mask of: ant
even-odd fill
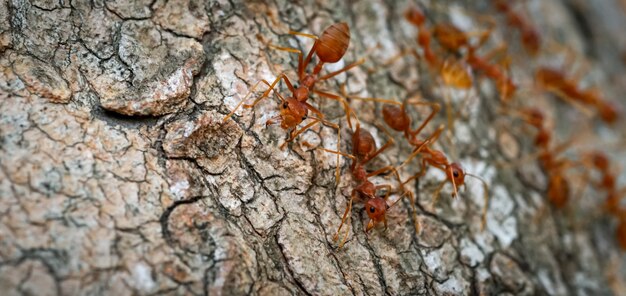
[[[483,57],[478,56],[476,53],[476,47],[469,47],[468,51],[467,62],[474,70],[482,73],[487,77],[493,80],[500,95],[502,100],[506,101],[510,100],[517,90],[517,87],[510,77],[499,65],[488,62],[488,60],[492,54],[488,54]],[[492,53],[494,53],[501,49],[497,48]]]
[[[484,57],[480,57],[476,53],[478,47],[485,43],[493,28],[487,29],[486,31],[477,33],[479,36],[479,44],[474,46],[469,43],[469,39],[472,34],[463,31],[450,23],[436,24],[433,32],[440,45],[446,49],[454,53],[460,53],[463,47],[467,48],[466,62],[476,71],[482,73],[486,76],[494,81],[501,96],[505,101],[510,99],[516,90],[516,86],[510,78],[498,65],[487,62],[494,54],[502,50],[503,47],[496,48]],[[444,82],[449,85],[453,85],[459,88],[467,88],[471,87],[472,79],[469,74],[465,74],[459,69],[463,64],[454,65],[453,67],[448,66],[444,63],[441,69],[441,73],[444,78]],[[445,78],[450,76],[457,77],[454,80]]]
[[[528,53],[532,56],[536,56],[539,52],[541,48],[541,36],[535,27],[520,14],[514,11],[510,5],[508,0],[492,0],[497,11],[506,15],[508,25],[519,30],[522,45],[527,53]]]
[[[454,162],[450,162],[442,151],[430,148],[429,145],[435,142],[438,138],[443,130],[441,125],[430,137],[423,141],[413,140],[414,145],[419,144],[410,156],[399,166],[401,167],[405,165],[418,155],[422,155],[420,171],[404,181],[400,181],[402,186],[415,179],[422,177],[426,172],[429,166],[437,168],[445,173],[446,179],[442,181],[435,191],[433,200],[430,204],[433,209],[439,197],[439,194],[445,184],[449,182],[453,185],[453,197],[458,197],[458,187],[465,186],[465,177],[468,176],[477,179],[483,184],[485,205],[483,209],[481,224],[481,229],[484,229],[486,222],[486,216],[489,203],[489,188],[486,182],[478,176],[466,172],[460,163]]]
[[[540,164],[548,177],[547,193],[548,199],[556,208],[563,208],[569,199],[570,193],[570,182],[564,172],[567,168],[578,166],[578,163],[568,159],[557,157],[571,145],[571,141],[565,142],[554,148],[549,148],[552,141],[552,135],[546,126],[544,113],[537,108],[528,107],[530,108],[523,108],[517,111],[508,111],[520,118],[537,130],[534,140],[534,145],[540,149],[538,156]]]
[[[351,197],[345,210],[341,223],[332,239],[337,241],[341,230],[348,217],[351,212],[353,202],[363,202],[367,213],[370,219],[366,227],[365,232],[367,233],[379,223],[383,223],[387,229],[386,211],[398,202],[396,201],[390,206],[387,201],[391,193],[391,185],[387,184],[379,185],[375,185],[368,179],[395,169],[389,165],[373,172],[368,173],[365,168],[366,164],[392,145],[394,143],[393,139],[387,134],[389,139],[383,146],[377,149],[374,138],[370,132],[360,127],[360,123],[357,118],[356,128],[352,135],[352,154],[345,153],[320,147],[319,149],[331,153],[347,157],[352,160],[351,173],[354,178],[358,183],[352,190]],[[343,247],[350,231],[348,229],[339,245],[339,248]],[[382,189],[386,189],[385,195],[381,197],[375,194]],[[339,165],[336,168],[336,182],[339,183]],[[386,133],[385,129],[381,129]]]
[[[620,207],[621,198],[626,194],[626,188],[618,189],[616,184],[617,174],[611,171],[609,158],[604,152],[598,151],[593,151],[586,154],[583,161],[599,172],[601,176],[600,181],[596,184],[596,188],[606,191],[607,195],[604,206],[605,210],[610,214],[617,216],[623,213]]]
[[[583,89],[579,87],[577,82],[579,78],[577,74],[574,78],[568,78],[563,71],[553,68],[544,66],[539,68],[535,73],[535,82],[538,86],[547,90],[553,93],[558,97],[577,106],[577,103],[594,107],[597,109],[600,119],[609,124],[615,123],[620,117],[621,111],[618,105],[613,102],[604,99],[597,88]]]
[[[405,18],[412,24],[418,28],[418,32],[417,41],[418,45],[422,48],[424,58],[428,64],[432,69],[439,69],[441,62],[437,56],[434,52],[431,47],[431,35],[430,30],[426,27],[425,22],[426,18],[423,12],[419,8],[415,7],[409,7],[405,13]]]
[[[416,98],[410,98],[401,103],[391,100],[387,100],[376,98],[367,98],[352,96],[348,96],[348,98],[366,101],[373,101],[385,104],[382,111],[384,120],[387,125],[393,129],[403,133],[408,142],[414,149],[412,153],[398,168],[403,167],[418,155],[423,154],[420,171],[405,181],[401,180],[395,167],[393,170],[405,194],[407,194],[413,203],[414,198],[412,192],[404,190],[404,185],[411,181],[424,175],[429,165],[437,168],[443,171],[446,175],[446,179],[435,192],[435,197],[433,201],[433,207],[436,202],[440,191],[445,183],[451,182],[454,190],[453,197],[457,197],[458,193],[457,188],[465,184],[465,177],[470,176],[478,179],[483,183],[485,190],[485,199],[486,203],[483,215],[483,228],[486,221],[486,213],[488,202],[488,187],[485,181],[481,178],[472,174],[466,173],[460,164],[456,163],[450,163],[445,155],[442,151],[430,148],[429,144],[434,142],[439,138],[444,126],[440,126],[430,137],[425,140],[420,140],[416,137],[440,110],[440,104],[421,101]],[[417,129],[411,130],[411,119],[407,111],[408,104],[415,105],[429,106],[433,110]]]
[[[315,89],[315,84],[347,71],[364,63],[364,59],[360,60],[328,74],[318,77],[325,63],[336,63],[345,55],[350,41],[350,31],[348,25],[342,22],[334,24],[327,28],[319,38],[314,35],[299,32],[289,31],[289,34],[315,39],[315,42],[304,60],[302,51],[293,48],[281,47],[270,44],[271,48],[298,54],[298,78],[299,86],[295,87],[284,73],[280,74],[271,84],[264,79],[256,83],[244,98],[223,120],[224,122],[233,115],[239,107],[252,108],[269,96],[270,91],[274,91],[281,100],[280,114],[268,120],[265,126],[280,123],[282,129],[290,130],[289,138],[281,147],[281,149],[299,135],[319,122],[338,128],[338,126],[325,120],[323,114],[307,102],[312,92],[322,97],[338,101],[345,106],[343,99],[337,95]],[[268,89],[250,105],[242,105],[261,82],[267,85]],[[283,79],[292,95],[285,98],[273,89]],[[311,73],[304,73],[312,59],[314,53],[319,60]],[[297,131],[296,127],[308,118],[309,110],[317,116],[310,116],[314,120]]]

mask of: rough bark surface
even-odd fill
[[[464,106],[452,136],[454,149],[443,140],[442,147],[465,165],[467,170],[486,179],[491,187],[486,229],[481,230],[482,186],[470,181],[461,199],[452,200],[447,186],[436,208],[430,208],[432,192],[441,176],[431,172],[419,181],[418,208],[423,231],[415,234],[407,200],[389,210],[389,229],[376,228],[366,237],[363,230],[367,217],[357,205],[352,215],[350,238],[344,248],[338,251],[332,238],[345,207],[351,184],[346,160],[341,160],[344,178],[335,186],[336,156],[313,149],[319,146],[334,148],[338,139],[334,129],[319,126],[305,133],[286,150],[277,148],[286,139],[283,129],[263,126],[276,109],[276,102],[269,99],[253,110],[243,109],[223,124],[222,119],[260,78],[271,81],[283,70],[293,76],[296,55],[268,49],[267,42],[309,50],[311,41],[286,34],[289,29],[317,34],[333,22],[348,21],[353,39],[341,66],[368,54],[368,67],[377,68],[371,75],[362,66],[323,86],[335,92],[344,81],[351,93],[401,99],[420,90],[428,100],[442,101],[444,91],[410,56],[386,68],[382,63],[405,47],[414,47],[416,30],[401,18],[410,1],[258,1],[218,0],[82,1],[0,0],[0,289],[2,295],[63,295],[86,294],[332,295],[581,294],[597,295],[615,293],[620,281],[609,263],[624,262],[613,236],[615,220],[590,218],[601,196],[589,190],[574,209],[562,213],[546,207],[544,174],[530,161],[519,170],[497,167],[494,162],[513,159],[531,153],[527,136],[496,113],[498,103],[490,83],[480,81],[469,97],[451,93],[456,106]],[[585,83],[601,86],[608,95],[623,95],[626,77],[619,50],[626,47],[623,3],[616,1],[532,1],[523,4],[542,33],[591,56]],[[469,28],[481,26],[463,14],[464,10],[494,14],[487,1],[445,2],[437,1],[431,21],[450,19]],[[568,105],[537,95],[537,102],[549,110],[561,134],[567,135],[583,126],[580,113]],[[548,54],[540,62],[527,59],[503,23],[493,33],[494,39],[510,41],[517,56],[512,71],[526,84],[534,64],[553,61]],[[613,157],[623,164],[626,154],[615,144],[622,134],[619,127],[609,128],[588,118],[596,135],[591,145],[613,148]],[[374,125],[378,107],[368,103],[353,102],[365,126],[382,142],[385,136]],[[411,152],[399,137],[396,145],[373,165],[394,164]],[[341,120],[343,114],[336,102],[315,101],[331,121]],[[442,115],[431,126],[446,122]],[[349,138],[346,127],[342,139]]]

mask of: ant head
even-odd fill
[[[531,107],[522,111],[527,117],[528,115],[528,123],[538,128],[542,126],[545,119],[543,112],[537,108]]]
[[[562,174],[558,174],[551,177],[548,184],[548,190],[547,194],[550,201],[555,207],[559,208],[563,208],[567,202],[569,197],[570,192],[570,188],[569,184]]]
[[[376,197],[368,200],[365,205],[365,209],[370,219],[375,222],[380,222],[385,220],[386,211],[389,207],[386,202],[386,200],[380,197]]]
[[[601,119],[605,122],[611,124],[617,121],[620,116],[621,112],[619,106],[614,103],[609,101],[604,101],[606,102],[602,102],[599,106],[599,114]]]
[[[281,127],[284,129],[295,127],[307,118],[308,111],[307,106],[303,103],[292,97],[288,97],[282,104],[280,110],[281,123]]]
[[[433,34],[438,40],[441,46],[450,51],[455,52],[468,43],[468,39],[465,33],[454,25],[450,23],[440,23],[435,25]]]
[[[324,31],[318,41],[316,52],[317,55],[320,60],[325,63],[334,63],[339,61],[345,54],[348,48],[350,40],[350,33],[349,26],[344,22],[341,23],[333,24]]]
[[[415,7],[409,7],[405,13],[405,17],[407,21],[416,26],[421,26],[425,21],[425,16],[424,14],[419,8]]]
[[[510,9],[510,7],[508,3],[508,0],[495,0],[493,1],[492,1],[495,8],[500,12],[508,12]]]
[[[610,190],[613,188],[615,188],[615,181],[616,183],[615,176],[612,174],[604,174],[603,178],[602,176],[601,185],[602,187],[607,189]],[[614,191],[616,190],[611,190]]]
[[[533,28],[525,28],[523,29],[521,39],[522,37],[522,44],[524,48],[530,55],[535,56],[539,51],[541,44],[541,38],[538,32]]]
[[[454,184],[458,187],[464,184],[465,176],[466,175],[464,170],[460,164],[455,162],[451,164],[447,173],[449,180],[453,180]]]
[[[410,120],[405,111],[400,107],[395,105],[385,104],[382,111],[384,121],[388,126],[397,131],[404,131],[409,128]]]
[[[592,152],[591,152],[589,156],[590,156],[593,166],[599,170],[603,171],[607,171],[609,167],[609,160],[607,156],[604,152],[598,151],[594,151]]]
[[[546,147],[549,145],[550,139],[551,138],[549,132],[545,129],[541,128],[543,129],[538,130],[540,131],[536,134],[535,139],[535,145],[539,147]]]

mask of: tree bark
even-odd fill
[[[491,83],[479,77],[469,95],[442,87],[421,61],[408,56],[386,67],[384,62],[405,48],[416,48],[416,30],[402,18],[412,1],[254,1],[224,0],[86,1],[0,0],[0,289],[3,295],[146,294],[273,295],[391,295],[548,294],[557,295],[618,293],[623,276],[610,266],[624,262],[614,238],[615,220],[594,218],[593,210],[599,208],[601,193],[586,190],[582,199],[562,212],[550,207],[545,196],[546,177],[533,161],[511,167],[496,166],[533,153],[528,134],[497,111],[500,105]],[[448,95],[460,114],[449,137],[442,136],[440,148],[490,185],[486,229],[481,229],[483,202],[481,184],[471,178],[458,199],[450,198],[451,189],[446,185],[435,208],[431,207],[432,195],[442,176],[431,171],[410,188],[416,195],[421,232],[415,233],[408,199],[389,209],[387,231],[380,227],[364,234],[367,216],[359,204],[352,210],[348,243],[340,250],[333,239],[353,185],[347,160],[314,148],[337,148],[337,131],[325,126],[315,126],[283,150],[279,149],[287,134],[277,126],[265,127],[266,120],[276,114],[276,100],[269,98],[253,109],[241,109],[229,121],[221,121],[261,78],[271,82],[283,71],[295,82],[296,55],[268,48],[268,42],[309,51],[311,40],[286,34],[290,29],[319,34],[329,25],[343,20],[351,26],[351,44],[340,66],[366,56],[368,63],[319,86],[337,94],[343,82],[350,93],[400,100],[420,92],[426,100],[443,103]],[[623,63],[618,62],[623,47],[624,9],[618,1],[532,1],[514,5],[528,15],[546,39],[553,38],[588,56],[591,70],[584,82],[601,86],[607,95],[624,93],[626,83]],[[463,11],[495,14],[487,1],[437,3],[436,7],[419,2],[429,13],[429,22],[451,21],[479,31],[487,26]],[[533,61],[522,50],[515,34],[498,15],[492,39],[509,42],[513,57],[512,72],[517,81],[527,86],[537,65],[556,62],[550,52]],[[561,139],[582,127],[580,111],[543,94],[518,100],[534,100],[548,111]],[[626,156],[616,143],[623,136],[622,125],[610,128],[587,117],[597,135],[590,141],[612,151],[615,161],[624,164]],[[353,101],[363,126],[374,134],[379,145],[386,141],[379,118],[380,105]],[[349,130],[337,102],[312,99],[330,121],[342,123],[342,150],[348,151]],[[402,162],[412,150],[397,134],[394,146],[371,164],[373,168]],[[427,134],[447,120],[443,113],[428,127]],[[335,184],[335,165],[342,166],[341,183]],[[393,178],[379,177],[377,183],[391,182]],[[421,121],[425,114],[412,114]]]

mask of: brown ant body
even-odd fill
[[[426,18],[423,12],[419,8],[415,7],[410,7],[405,13],[405,18],[412,24],[418,28],[418,32],[417,41],[418,45],[422,48],[423,52],[423,56],[426,61],[431,68],[432,69],[439,69],[441,62],[437,56],[434,52],[431,46],[431,33],[429,29],[425,24]]]
[[[350,37],[349,26],[345,23],[336,23],[327,28],[320,37],[308,34],[290,31],[289,33],[314,39],[316,41],[304,60],[302,51],[296,49],[271,45],[275,49],[298,54],[298,87],[294,87],[288,77],[284,74],[280,74],[271,84],[264,79],[257,82],[240,103],[223,120],[225,121],[233,115],[260,83],[265,83],[269,87],[263,94],[250,105],[243,105],[244,108],[253,108],[263,99],[267,98],[279,81],[284,80],[292,95],[286,98],[275,92],[281,100],[280,114],[268,120],[265,125],[280,123],[282,129],[290,130],[290,135],[284,145],[293,140],[300,134],[319,122],[338,128],[337,125],[325,121],[321,112],[307,102],[312,92],[322,97],[338,101],[345,105],[341,97],[315,89],[315,83],[326,80],[362,64],[365,60],[360,60],[341,69],[319,77],[324,64],[338,62],[345,54],[349,45]],[[318,117],[310,117],[314,120],[299,130],[295,130],[298,125],[307,119],[309,110]],[[314,53],[319,60],[310,74],[305,71],[312,59]]]
[[[526,51],[528,53],[532,56],[536,56],[541,48],[541,36],[535,27],[525,18],[511,7],[508,0],[493,0],[494,6],[496,10],[505,15],[508,25],[517,29],[520,33],[520,37],[522,45]]]
[[[626,188],[618,189],[616,180],[617,178],[616,174],[611,170],[609,158],[604,152],[598,151],[593,151],[584,156],[587,163],[600,174],[600,180],[596,184],[597,188],[606,192],[607,196],[604,205],[605,211],[614,216],[618,216],[625,212],[620,207],[622,198],[626,193]]]
[[[564,172],[566,169],[577,165],[577,163],[568,159],[557,156],[568,147],[570,143],[565,143],[560,145],[555,148],[549,148],[552,141],[552,135],[545,123],[545,117],[542,111],[536,108],[522,108],[517,114],[526,122],[532,126],[537,130],[534,140],[534,145],[540,150],[538,156],[540,164],[548,176],[547,195],[550,202],[557,208],[563,208],[569,199],[570,195],[570,183]]]
[[[611,124],[617,121],[620,116],[620,112],[619,108],[615,103],[605,100],[601,95],[597,89],[580,89],[575,79],[569,79],[562,71],[548,67],[540,67],[535,74],[535,82],[540,86],[554,93],[559,97],[567,101],[572,100],[581,104],[595,107],[598,111],[600,118],[605,122]]]

